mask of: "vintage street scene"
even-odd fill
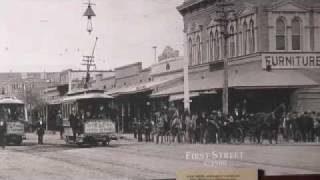
[[[74,180],[97,179],[189,179],[236,180],[244,176],[218,173],[228,169],[252,172],[254,179],[263,178],[258,172],[263,171],[265,176],[304,175],[320,174],[320,0],[116,0],[3,0],[0,10],[0,59],[0,179],[8,180],[33,179],[51,179]],[[185,173],[207,171],[213,174],[207,176]]]

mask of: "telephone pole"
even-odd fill
[[[229,71],[228,73],[229,67],[228,60],[227,41],[230,36],[229,32],[228,31],[228,26],[230,21],[229,17],[230,13],[232,13],[235,11],[231,8],[235,5],[233,3],[223,0],[217,4],[217,11],[218,16],[215,21],[219,22],[218,23],[221,28],[221,34],[223,38],[224,51],[223,55],[224,67],[224,73],[223,90],[222,97],[223,113],[225,114],[229,114],[229,87],[228,89],[229,83]]]
[[[93,48],[91,56],[83,56],[83,64],[81,65],[86,66],[86,76],[84,86],[85,89],[88,89],[89,87],[90,75],[90,71],[91,67],[96,67],[96,65],[94,61],[94,55],[97,42],[98,38],[97,36],[95,42],[95,43]]]

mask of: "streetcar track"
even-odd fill
[[[285,168],[298,169],[302,170],[311,171],[319,172],[320,170],[320,168],[315,168],[307,167],[309,168],[298,167],[287,165],[276,164],[263,162],[258,162],[247,160],[243,160],[237,159],[239,160],[229,160],[227,161],[235,162],[246,163],[258,165],[262,165],[274,167]],[[155,157],[164,158],[164,159],[169,157],[166,156],[157,155],[162,153],[157,153],[153,154],[149,153],[144,153],[142,154],[138,152],[130,151],[130,153],[138,155],[140,154],[141,155],[149,157]],[[170,159],[172,159],[182,161],[188,161],[187,159],[183,158],[176,158],[177,156],[175,157],[170,157]],[[122,152],[129,152],[128,150],[122,149],[121,148]],[[119,151],[119,149],[116,150]]]
[[[88,169],[102,173],[102,174],[109,173],[113,175],[119,176],[123,176],[123,174],[119,172],[120,173],[116,173],[116,172],[112,170],[108,170],[108,168],[103,169],[99,167],[95,166],[93,167],[84,163],[79,163],[79,161],[71,159],[69,159],[65,157],[54,157],[49,155],[49,156],[45,154],[36,154],[40,152],[35,152],[31,150],[27,151],[25,151],[22,149],[13,149],[13,151],[18,153],[29,154],[33,156],[39,157],[55,161],[70,164],[68,165],[78,166],[82,168]],[[100,164],[104,164],[113,166],[117,166],[121,168],[125,167],[125,168],[138,170],[138,172],[143,172],[147,171],[149,175],[150,174],[153,174],[168,175],[168,172],[161,171],[157,171],[149,168],[141,167],[141,168],[137,166],[133,165],[129,165],[121,163],[117,163],[112,161],[107,161],[105,158],[104,160],[94,159],[95,160],[91,160]],[[39,151],[42,152],[49,152],[47,153],[54,152],[58,152],[67,151],[70,149],[63,149],[59,151]],[[135,175],[131,176],[130,174],[130,177],[134,177],[136,176],[137,179],[141,179],[141,176],[137,176]],[[85,159],[90,159],[87,155]],[[64,155],[62,154],[54,154],[57,155]],[[33,152],[34,153],[29,153],[29,152]],[[73,148],[76,149],[78,148]]]
[[[114,144],[110,146],[106,147],[100,147],[86,148],[89,149],[108,149],[108,151],[117,152],[145,157],[150,157],[155,158],[166,159],[170,158],[172,160],[186,162],[184,161],[189,161],[184,158],[179,158],[179,156],[171,157],[160,155],[164,153],[167,154],[171,152],[166,152],[159,149],[156,152],[157,148],[153,149],[148,148],[149,146],[145,149],[140,151],[139,147],[145,144],[126,144]],[[75,166],[75,160],[69,160],[65,158],[61,157],[53,157],[44,153],[59,152],[80,149],[76,146],[61,144],[47,144],[42,146],[32,145],[28,144],[28,149],[18,148],[10,149],[16,152],[25,153],[40,157],[49,159],[70,164]],[[263,162],[259,162],[248,160],[241,159],[243,160],[237,160],[227,160],[231,162],[244,163],[254,165],[254,167],[261,166],[266,166],[283,168],[292,169],[297,169],[307,171],[312,171],[319,172],[320,169],[318,168],[307,167],[307,168],[288,165],[284,165],[273,163]],[[119,163],[112,161],[108,161],[107,159],[99,160],[96,159],[93,161],[103,164],[131,169],[135,169],[139,171],[148,171],[150,174],[155,173],[164,175],[168,175],[168,172],[161,171],[157,171],[149,168],[145,168],[139,167],[134,164],[128,165],[123,163]],[[114,171],[106,169],[102,169],[98,167],[91,168],[90,166],[82,163],[77,163],[78,166],[84,168],[93,170],[97,170],[102,173],[110,173],[119,176],[123,175],[120,173],[115,173]],[[132,148],[120,148],[124,146],[128,146]],[[174,148],[175,146],[170,145],[166,147]],[[190,147],[186,147],[186,149],[191,149]],[[151,149],[154,152],[150,152]],[[133,149],[135,147],[138,149]],[[145,150],[149,152],[143,151]]]

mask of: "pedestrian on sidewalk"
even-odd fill
[[[141,122],[140,118],[137,123],[137,128],[136,126],[137,130],[138,142],[142,142],[143,138],[142,139],[143,129],[143,122]]]
[[[58,110],[58,113],[56,117],[56,123],[57,129],[60,133],[60,139],[63,139],[63,129],[64,131],[63,126],[63,120],[61,112],[61,110]]]
[[[1,145],[3,149],[5,149],[6,143],[6,135],[7,131],[6,122],[2,120],[0,122],[0,145]]]
[[[45,133],[45,124],[44,124],[42,116],[41,116],[39,121],[37,125],[37,130],[38,140],[38,144],[43,144],[43,137]]]

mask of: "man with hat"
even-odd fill
[[[6,145],[6,135],[7,131],[6,122],[2,120],[0,122],[0,144],[2,147],[4,149]]]
[[[60,139],[63,139],[63,120],[61,112],[61,110],[58,110],[58,113],[56,117],[56,123],[57,129],[60,133]]]
[[[78,124],[77,119],[76,112],[74,108],[72,108],[72,112],[69,116],[70,127],[72,128],[73,135],[74,141],[76,141],[77,125]]]
[[[45,131],[45,125],[43,121],[43,117],[41,115],[39,122],[37,123],[37,127],[36,131],[37,129],[38,140],[38,144],[43,144],[43,138]]]
[[[217,140],[216,134],[218,133],[219,127],[218,123],[216,122],[217,120],[217,115],[218,115],[217,111],[213,110],[210,115],[208,119],[208,137],[207,142],[216,143],[218,139]]]

